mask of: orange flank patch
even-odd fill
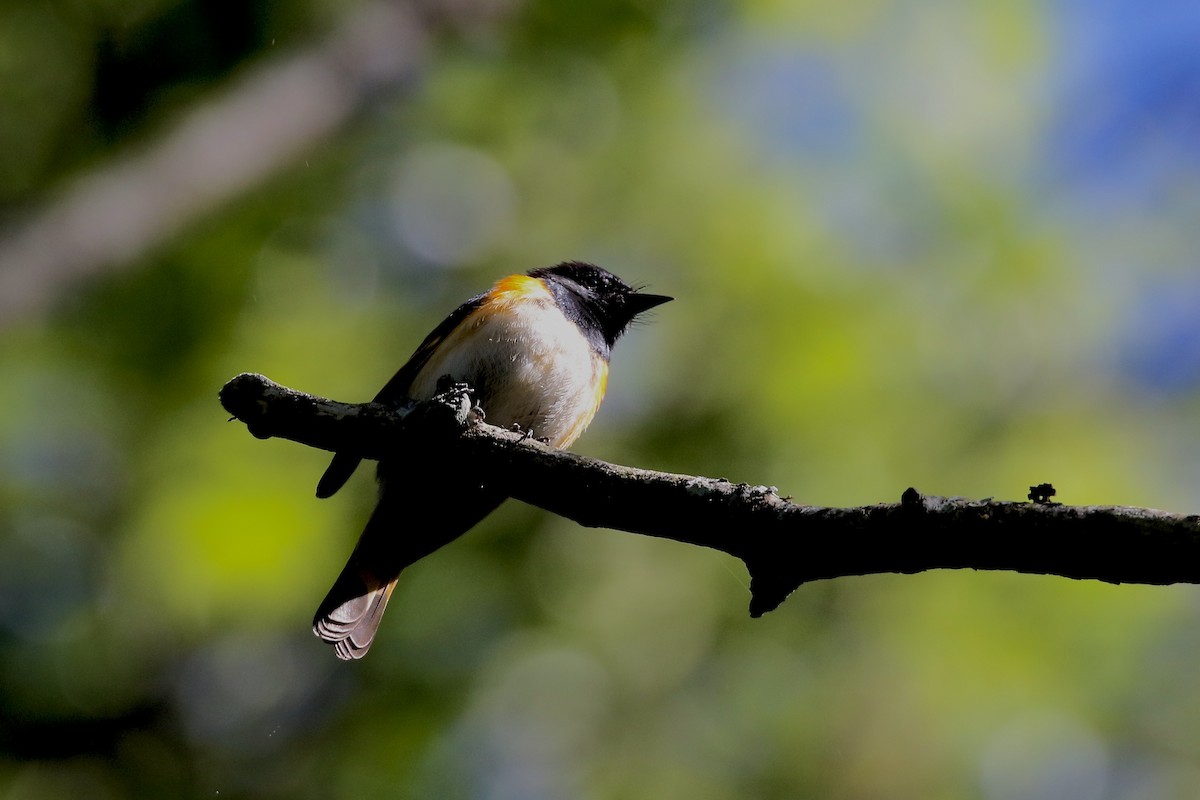
[[[557,447],[566,449],[583,433],[595,416],[605,395],[609,370],[608,363],[597,358],[596,363],[597,375],[593,384],[594,390],[593,402],[585,414],[581,414],[574,424],[564,434],[551,444]]]
[[[596,384],[596,389],[595,400],[593,410],[593,415],[600,405],[606,393],[607,381],[609,373],[609,365],[607,361],[601,361],[598,378]]]

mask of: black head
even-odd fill
[[[584,262],[565,262],[553,267],[531,270],[528,275],[545,281],[565,314],[573,320],[588,337],[598,352],[607,357],[613,345],[637,315],[673,299],[666,296],[642,293],[605,269]]]

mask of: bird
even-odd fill
[[[599,266],[577,260],[503,277],[488,290],[467,300],[444,319],[373,399],[379,403],[431,399],[448,380],[472,386],[475,402],[489,423],[521,430],[557,448],[568,448],[591,423],[606,392],[612,348],[637,316],[674,298],[643,292]],[[435,455],[415,459],[399,453],[380,459],[377,471],[378,501],[351,555],[314,616],[313,631],[343,660],[361,659],[370,648],[401,571],[468,531],[507,499],[481,467],[459,463],[438,463]],[[330,497],[344,485],[362,460],[354,454],[338,452],[317,484],[317,497]]]

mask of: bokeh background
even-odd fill
[[[588,530],[515,502],[405,575],[370,657],[345,665],[308,633],[310,614],[342,564],[372,503],[369,471],[328,502],[312,497],[326,455],[285,441],[256,441],[218,407],[217,389],[241,370],[342,400],[367,400],[448,310],[501,275],[567,259],[588,259],[676,299],[618,345],[607,404],[576,450],[628,464],[770,484],[806,503],[841,506],[895,500],[910,484],[928,493],[1021,499],[1032,483],[1053,481],[1062,500],[1200,511],[1200,4],[1187,0],[757,2],[478,0],[393,5],[354,0],[218,3],[195,0],[16,0],[0,3],[0,754],[0,798],[794,798],[1164,799],[1200,797],[1200,595],[1193,587],[1120,587],[1042,577],[956,572],[844,579],[807,585],[767,618],[749,620],[743,567],[720,554],[616,532]]]

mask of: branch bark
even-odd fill
[[[417,447],[452,448],[462,459],[489,464],[500,488],[515,498],[592,527],[606,527],[708,547],[743,559],[751,576],[751,616],[770,612],[803,583],[820,579],[878,573],[911,573],[940,568],[1004,570],[1119,583],[1163,584],[1200,582],[1200,516],[1121,506],[1087,506],[938,497],[907,489],[898,502],[850,508],[808,506],[791,502],[772,487],[733,483],[723,479],[652,471],[613,464],[556,449],[480,421],[462,389],[452,389],[429,402],[388,407],[373,403],[345,404],[283,387],[260,375],[245,373],[229,381],[219,394],[223,406],[258,438],[281,437],[321,449],[353,452],[369,460]]]

